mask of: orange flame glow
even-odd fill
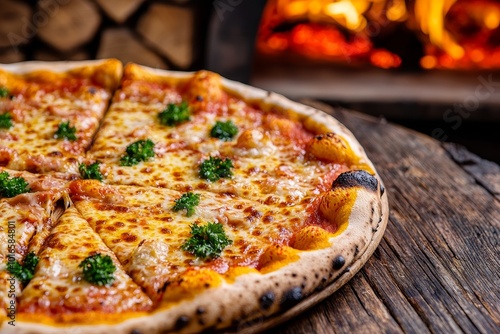
[[[461,69],[478,68],[487,69],[500,68],[500,43],[499,39],[500,11],[500,3],[486,0],[418,0],[415,5],[415,19],[417,27],[429,41],[424,46],[426,55],[421,59],[421,66],[428,69],[433,68]]]
[[[423,43],[424,55],[420,61],[421,67],[426,69],[441,68],[463,69],[474,68],[500,68],[500,3],[492,0],[417,0],[410,2],[403,0],[270,0],[264,12],[257,45],[260,52],[266,54],[277,54],[289,51],[310,59],[346,63],[355,62],[368,63],[381,68],[397,68],[403,63],[399,56],[385,49],[374,47],[373,38],[385,28],[397,23],[405,25],[419,36]],[[407,8],[408,2],[413,5]],[[279,27],[285,23],[285,28]]]

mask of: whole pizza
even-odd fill
[[[261,330],[286,319],[327,297],[351,278],[369,258],[380,241],[387,222],[388,206],[382,182],[360,145],[344,126],[324,113],[267,92],[222,78],[213,72],[203,71],[191,73],[158,70],[112,60],[60,63],[30,62],[0,66],[0,332],[5,333],[188,333],[204,331],[246,332]]]

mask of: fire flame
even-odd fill
[[[257,46],[263,53],[272,54],[288,50],[311,59],[339,62],[357,62],[366,58],[377,66],[384,68],[398,67],[401,63],[401,59],[387,50],[374,48],[369,36],[366,32],[369,21],[369,11],[374,7],[385,7],[392,21],[402,20],[406,14],[405,0],[393,0],[390,6],[386,5],[385,0],[278,0],[271,0],[266,8],[261,26],[261,31]],[[286,32],[274,31],[282,22],[298,22],[293,28]]]
[[[451,56],[456,59],[463,57],[464,52],[463,48],[453,41],[453,40],[449,33],[445,30],[444,21],[444,17],[456,0],[420,0],[415,3],[415,16],[420,25],[420,28],[423,33],[428,35],[431,43],[441,48]]]
[[[494,36],[499,34],[498,28],[500,24],[500,3],[486,0],[417,0],[415,4],[415,19],[419,30],[427,37],[429,42],[424,45],[426,55],[420,61],[421,66],[426,69],[437,68],[457,69],[480,68],[485,69],[500,68],[500,45],[499,38]]]
[[[257,46],[260,51],[267,54],[274,54],[290,51],[311,59],[338,62],[367,62],[382,68],[400,67],[402,60],[398,55],[388,50],[374,47],[373,40],[383,29],[399,22],[414,31],[422,39],[425,53],[419,62],[423,68],[500,68],[500,3],[489,0],[417,0],[410,2],[403,0],[270,0],[265,9]],[[469,34],[460,31],[470,29],[469,25],[474,25],[476,33]],[[411,7],[407,8],[407,3],[412,3]]]

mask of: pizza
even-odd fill
[[[97,63],[92,66],[79,67],[65,70],[69,66],[59,65],[58,70],[48,69],[36,62],[29,63],[21,67],[15,65],[3,65],[0,69],[0,87],[2,87],[0,102],[0,129],[6,129],[0,132],[0,165],[17,170],[25,170],[37,173],[57,172],[78,175],[78,164],[88,148],[105,112],[112,93],[118,84],[121,76],[121,63],[115,59]],[[11,69],[18,69],[17,73],[12,73]]]
[[[23,63],[0,66],[0,215],[0,316],[2,333],[33,333],[189,333],[205,331],[242,332],[260,330],[287,319],[332,294],[361,268],[380,242],[387,222],[388,206],[383,184],[360,144],[346,128],[329,115],[274,94],[225,79],[207,70],[190,73],[158,70],[131,63],[123,67],[116,59],[63,63]]]

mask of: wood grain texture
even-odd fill
[[[63,53],[67,53],[88,42],[93,38],[101,22],[101,17],[95,3],[87,0],[82,0],[78,1],[66,1],[64,6],[56,6],[57,10],[51,8],[49,2],[39,2],[40,12],[51,13],[53,14],[47,14],[47,21],[40,22],[38,32],[39,37],[57,50]]]
[[[156,49],[178,67],[185,69],[191,65],[194,55],[194,12],[189,8],[185,7],[165,5],[158,3],[154,3],[149,8],[147,12],[140,18],[137,28],[138,33]]]
[[[99,49],[96,57],[100,59],[113,58],[117,58],[124,64],[131,62],[139,63],[143,65],[158,68],[166,69],[167,66],[160,57],[143,45],[129,29],[125,28],[109,28],[103,32]]]
[[[27,22],[30,22],[32,15],[32,11],[29,6],[20,2],[11,0],[0,0],[0,47],[5,48],[10,47],[14,48],[18,45],[27,43],[30,39],[34,37],[36,30],[31,26],[28,27]]]
[[[106,13],[106,14],[116,22],[120,24],[124,23],[137,9],[145,0],[95,0],[98,4]]]
[[[500,203],[496,190],[498,185],[488,185],[491,180],[498,180],[498,166],[441,143],[419,133],[367,116],[344,110],[338,110],[316,102],[306,101],[310,104],[331,114],[348,127],[364,147],[384,181],[389,195],[390,211],[388,227],[380,246],[362,270],[348,283],[325,301],[292,320],[267,332],[281,334],[316,333],[500,333]]]

